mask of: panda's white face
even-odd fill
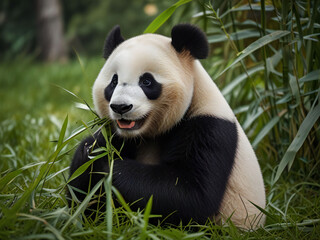
[[[170,39],[162,36],[152,34],[148,34],[133,38],[122,43],[110,56],[106,62],[94,84],[93,89],[93,97],[95,106],[98,113],[101,117],[107,117],[113,120],[115,128],[119,134],[126,137],[147,136],[154,136],[166,131],[179,122],[187,110],[192,98],[193,88],[193,79],[187,66],[189,61],[189,57],[182,57],[177,55],[170,43]]]

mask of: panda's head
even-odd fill
[[[166,132],[181,120],[187,111],[193,97],[193,60],[205,58],[208,53],[208,44],[205,35],[197,27],[187,24],[179,24],[172,29],[172,39],[154,34],[144,34],[125,41],[121,35],[119,26],[115,27],[108,35],[104,47],[104,56],[107,61],[101,70],[93,86],[93,98],[96,110],[100,117],[107,117],[112,120],[119,135],[126,137],[136,137],[141,136],[151,137]]]

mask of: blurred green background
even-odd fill
[[[68,56],[74,55],[74,50],[87,56],[95,56],[102,55],[102,45],[109,30],[116,25],[120,25],[125,39],[142,33],[149,24],[156,16],[175,2],[171,0],[147,0],[125,1],[86,0],[72,1],[58,1],[54,0],[60,9],[64,28],[63,32],[68,46]],[[39,25],[38,17],[39,7],[37,1],[28,1],[18,0],[14,1],[6,0],[2,0],[0,6],[0,31],[1,37],[0,42],[1,60],[11,59],[17,56],[27,55],[31,53],[36,54],[40,51],[37,39],[37,28]],[[192,12],[196,12],[197,8],[195,4],[186,5],[175,14],[175,20],[169,20],[177,22],[176,20],[189,22]],[[160,33],[168,34],[171,26],[160,29]],[[192,7],[194,10],[190,11]]]
[[[0,82],[1,86],[0,91],[1,98],[5,103],[0,106],[1,115],[0,119],[5,119],[14,115],[37,114],[41,116],[43,113],[63,115],[67,109],[72,113],[72,97],[57,86],[63,87],[84,98],[91,104],[91,87],[98,73],[105,61],[102,57],[103,44],[108,32],[116,25],[120,25],[124,37],[128,38],[142,33],[157,15],[174,3],[174,1],[148,0],[126,1],[86,0],[72,1],[45,1],[3,0],[0,4]],[[159,33],[169,34],[173,24],[180,22],[189,22],[192,15],[199,7],[199,3],[195,2],[180,8],[164,27],[159,29]],[[58,53],[52,57],[47,53],[48,49]],[[41,18],[41,14],[46,16]]]

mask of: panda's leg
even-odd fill
[[[160,214],[164,219],[171,214],[171,216],[165,221],[174,224],[179,224],[180,220],[184,223],[188,223],[191,218],[199,223],[204,223],[212,214],[217,212],[219,208],[219,204],[215,204],[210,197],[202,188],[201,184],[194,182],[194,173],[180,167],[180,171],[176,166],[154,165],[148,165],[132,161],[126,161],[116,160],[114,165],[113,184],[123,196],[127,202],[134,202],[141,199],[133,205],[133,209],[144,209],[149,198],[153,195],[152,214]]]

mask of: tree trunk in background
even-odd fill
[[[66,44],[63,33],[63,25],[62,8],[59,0],[37,0],[37,29],[38,45],[40,49],[41,57],[44,61],[67,61],[67,51]]]

